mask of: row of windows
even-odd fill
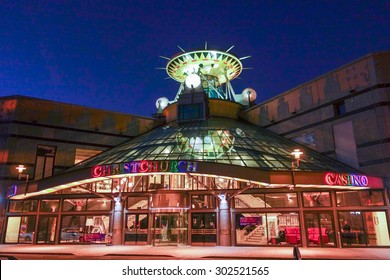
[[[191,202],[187,201],[187,195],[175,193],[168,193],[164,194],[156,194],[152,196],[127,197],[126,209],[138,209],[161,208],[167,207],[176,208],[183,208],[202,209],[206,208],[213,209],[218,206],[216,199],[213,195],[191,195]],[[234,196],[234,208],[238,209],[243,208],[287,208],[298,207],[297,193],[292,192],[290,193],[274,193],[252,194],[242,194]],[[349,206],[385,206],[383,190],[366,190],[364,191],[340,191],[336,192],[336,202],[338,207]],[[107,198],[91,198],[85,199],[67,198],[63,200],[62,211],[110,211],[112,206],[112,201]],[[316,192],[302,192],[303,207],[328,207],[332,206],[330,192],[324,191]],[[10,201],[9,212],[36,212],[38,209],[38,200],[27,200]],[[39,208],[41,212],[58,212],[60,199],[42,199]]]

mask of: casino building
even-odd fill
[[[12,186],[8,191],[8,204],[2,243],[67,244],[85,243],[138,245],[251,246],[381,247],[390,247],[389,230],[389,199],[382,178],[362,173],[358,170],[296,142],[244,120],[240,116],[249,108],[256,97],[256,92],[249,88],[237,95],[229,82],[239,76],[243,68],[240,58],[226,51],[204,49],[181,53],[169,59],[166,68],[167,74],[181,85],[173,102],[164,97],[157,100],[158,120],[164,120],[163,124],[125,142],[81,162],[53,176]]]

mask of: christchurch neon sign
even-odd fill
[[[368,185],[368,180],[367,176],[363,175],[355,174],[346,174],[330,173],[326,173],[325,178],[325,180],[326,184],[330,185],[351,186],[359,186],[364,187]]]
[[[135,161],[131,162],[114,164],[106,165],[100,165],[92,167],[92,176],[94,178],[107,176],[120,174],[137,173],[165,172],[197,172],[198,168],[198,163],[190,161],[148,161]]]

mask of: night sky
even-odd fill
[[[298,85],[370,53],[390,49],[390,1],[280,1],[229,1],[130,1],[49,1],[0,1],[0,96],[23,95],[138,115],[149,116],[156,111],[155,102],[158,97],[164,96],[171,100],[175,97],[179,84],[167,78],[166,70],[157,70],[156,67],[165,67],[167,61],[158,55],[170,57],[180,52],[178,45],[185,50],[202,49],[207,41],[208,49],[226,50],[234,45],[230,52],[239,57],[253,56],[242,61],[244,66],[252,69],[243,71],[239,78],[231,82],[237,94],[247,87],[252,87],[258,92],[257,104]]]

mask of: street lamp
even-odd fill
[[[17,169],[19,174],[18,177],[19,180],[23,178],[26,178],[26,182],[28,182],[29,178],[29,174],[23,174],[23,171],[27,169],[26,168],[24,165],[20,165],[17,167],[15,168]]]
[[[301,149],[294,149],[294,150],[291,154],[294,158],[295,159],[291,162],[292,178],[292,183],[293,183],[291,187],[289,188],[291,189],[295,188],[295,169],[298,168],[299,168],[299,164],[301,156],[304,153],[299,150]]]

